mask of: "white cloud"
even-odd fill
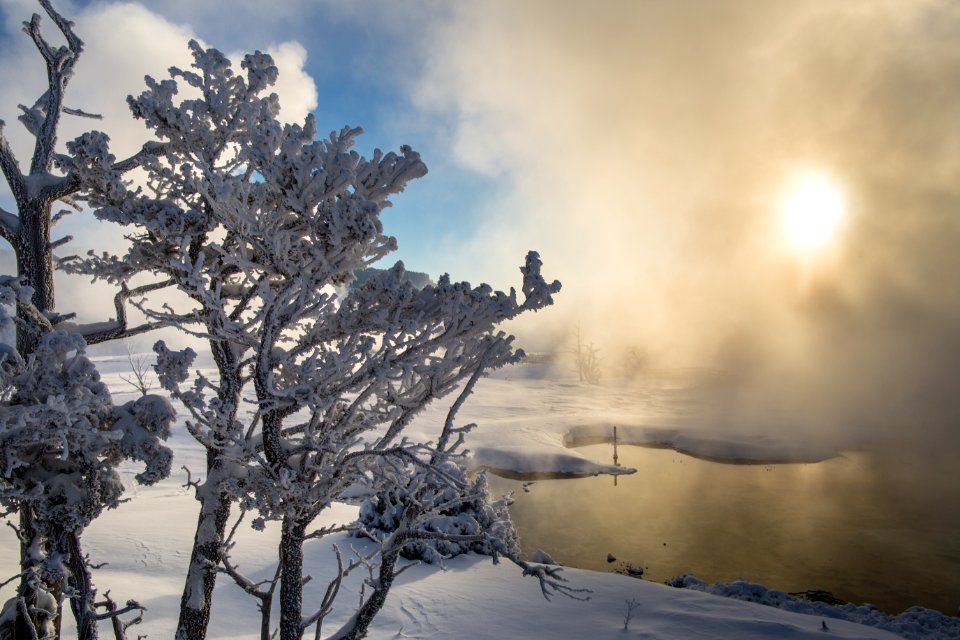
[[[118,157],[134,153],[145,140],[145,128],[130,117],[126,102],[127,96],[143,90],[145,75],[164,79],[170,66],[189,67],[191,60],[186,44],[191,39],[201,40],[192,26],[173,23],[138,3],[127,2],[93,5],[70,17],[75,23],[75,31],[85,43],[85,48],[67,92],[67,105],[104,116],[101,122],[65,116],[59,137],[61,142],[92,128],[104,130],[111,136],[113,148]],[[7,134],[23,163],[28,156],[30,138],[15,121],[18,103],[32,104],[45,88],[44,70],[39,57],[28,38],[21,36],[10,58],[0,68],[0,82],[4,88],[4,99],[0,107],[0,116],[8,123]],[[274,90],[280,95],[285,117],[299,121],[316,106],[316,86],[305,70],[307,50],[297,42],[282,42],[266,49],[275,56],[282,77]],[[46,18],[44,31],[52,41],[59,40],[51,22]]]
[[[306,115],[316,109],[318,95],[315,83],[306,70],[307,50],[298,42],[285,42],[267,47],[265,52],[272,56],[279,71],[279,79],[273,89],[280,97],[281,110],[280,117],[285,122],[302,122]],[[231,59],[240,60],[243,54],[231,54]]]
[[[201,40],[192,26],[171,22],[137,2],[94,4],[74,14],[63,9],[64,15],[75,23],[75,31],[86,45],[67,91],[66,105],[102,115],[103,121],[64,116],[59,134],[60,145],[85,131],[96,129],[110,134],[112,151],[120,158],[135,153],[148,138],[145,126],[130,116],[126,101],[127,95],[138,94],[144,87],[144,77],[167,78],[169,66],[189,67],[192,60],[187,47],[189,39]],[[32,105],[46,88],[43,64],[31,41],[23,33],[13,34],[0,69],[0,86],[4,87],[0,116],[7,124],[5,132],[25,170],[29,162],[32,140],[16,119],[18,103]],[[280,95],[284,119],[299,121],[316,106],[316,87],[305,71],[306,51],[298,42],[284,42],[265,49],[274,56],[281,73],[279,84],[272,89]],[[60,251],[69,252],[90,248],[119,250],[124,244],[121,227],[97,222],[90,214],[69,216],[56,228],[55,235],[72,234],[77,240]],[[62,282],[71,284],[58,286],[58,309],[78,310],[82,318],[96,318],[112,307],[112,291],[107,287],[87,285],[63,276]],[[50,20],[44,16],[44,33],[52,43],[59,44],[62,39]],[[10,199],[5,182],[0,189],[0,198]],[[36,9],[27,5],[24,20]]]

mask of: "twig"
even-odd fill
[[[196,492],[199,492],[202,479],[192,480],[192,476],[190,470],[185,465],[181,467],[187,474],[187,481],[182,485],[184,488],[188,488],[193,487]]]

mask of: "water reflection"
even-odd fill
[[[543,547],[560,563],[600,570],[622,567],[628,562],[645,568],[647,579],[662,581],[682,573],[692,573],[707,581],[750,580],[788,591],[823,589],[851,602],[868,602],[893,613],[918,603],[956,616],[960,595],[960,470],[945,452],[919,452],[894,447],[882,452],[856,452],[816,464],[733,465],[692,458],[670,450],[619,446],[619,462],[638,471],[615,482],[609,476],[571,480],[539,480],[524,493],[521,481],[490,476],[494,491],[514,490],[516,501],[511,510],[527,553]],[[611,445],[592,445],[579,450],[597,461],[610,462]],[[608,552],[619,558],[617,563],[607,564]]]

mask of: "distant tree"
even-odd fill
[[[124,344],[127,360],[130,370],[130,375],[120,375],[119,378],[131,386],[143,396],[147,395],[149,391],[153,388],[155,381],[151,366],[149,362],[149,358],[144,353],[134,353],[129,343]]]
[[[382,606],[396,574],[398,553],[413,540],[430,539],[486,543],[494,553],[504,553],[541,581],[542,589],[568,591],[554,569],[526,564],[513,553],[496,518],[474,530],[430,529],[424,522],[478,496],[482,488],[448,469],[459,462],[464,437],[473,425],[458,425],[455,415],[485,371],[516,361],[523,353],[513,349],[512,338],[494,329],[499,322],[550,304],[560,285],[543,280],[539,255],[530,251],[522,268],[522,297],[441,277],[436,285],[413,286],[400,262],[339,297],[335,290],[396,248],[396,240],[384,234],[379,214],[408,182],[427,173],[420,156],[408,147],[366,158],[351,149],[361,129],[346,127],[319,140],[312,115],[301,125],[280,124],[277,94],[266,93],[278,76],[271,57],[258,52],[245,56],[238,74],[223,54],[191,42],[194,70],[170,69],[170,80],[147,79],[147,91],[129,101],[132,110],[157,136],[162,153],[143,159],[148,189],[134,189],[124,182],[102,134],[91,133],[71,143],[69,169],[80,176],[85,198],[101,219],[124,225],[132,245],[124,256],[94,255],[67,263],[68,270],[106,280],[129,292],[132,280],[146,273],[157,278],[157,287],[171,282],[192,304],[180,312],[138,296],[128,296],[152,324],[177,327],[208,339],[217,369],[216,379],[189,371],[195,354],[156,343],[158,382],[191,413],[186,427],[207,452],[207,477],[194,483],[201,506],[175,637],[194,640],[205,636],[217,571],[226,572],[261,603],[263,638],[271,638],[270,603],[279,580],[280,638],[292,640],[314,625],[317,636],[347,572],[367,567],[369,589],[352,618],[330,638],[361,638]],[[303,544],[330,532],[308,529],[317,515],[360,485],[372,495],[402,489],[410,499],[391,534],[381,539],[378,554],[341,564],[322,601],[306,616],[303,612]],[[281,528],[277,578],[259,586],[242,576],[230,562],[228,520],[234,504],[259,527],[276,520]],[[419,442],[404,434],[412,419],[430,402],[460,389],[434,439]],[[250,417],[239,410],[244,397],[254,397],[256,410]]]
[[[368,267],[354,272],[354,276],[349,285],[350,289],[362,286],[367,280],[383,273],[384,269],[373,267]],[[435,284],[427,273],[405,270],[403,279],[417,288],[421,288],[427,285]]]
[[[575,366],[577,370],[580,382],[585,382],[589,384],[599,384],[600,378],[600,366],[599,349],[595,347],[592,342],[588,344],[584,342],[581,330],[581,325],[578,321],[576,333],[576,341],[572,350]]]

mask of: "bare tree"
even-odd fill
[[[131,386],[143,396],[146,396],[153,387],[155,382],[150,363],[147,356],[141,353],[134,353],[129,343],[125,342],[125,346],[127,361],[131,371],[130,375],[119,375],[122,380]]]
[[[600,366],[599,349],[595,347],[592,342],[588,344],[584,342],[581,329],[581,325],[578,321],[576,333],[576,341],[575,346],[572,351],[580,382],[585,382],[589,384],[599,384],[600,378]]]

